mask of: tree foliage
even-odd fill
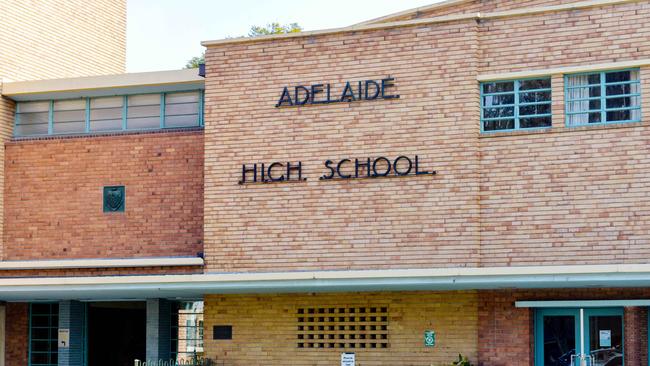
[[[248,37],[254,37],[266,35],[293,33],[302,31],[302,27],[297,23],[292,23],[284,25],[277,22],[273,22],[263,26],[252,26],[248,34]],[[200,63],[205,63],[205,51],[201,56],[197,56],[190,59],[185,65],[185,69],[198,68]]]

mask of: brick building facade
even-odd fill
[[[463,353],[476,366],[648,365],[650,216],[648,212],[648,115],[650,111],[650,30],[646,25],[650,7],[648,0],[450,0],[338,29],[271,36],[207,41],[205,76],[194,70],[103,76],[35,74],[3,85],[0,112],[4,142],[0,300],[5,301],[4,362],[9,365],[51,366],[132,364],[136,360],[182,362],[207,358],[218,365],[333,365],[354,354],[356,365],[446,365]],[[120,33],[122,13],[103,7],[116,23],[111,30]],[[97,74],[108,73],[112,62],[97,56]]]

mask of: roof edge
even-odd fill
[[[481,13],[472,13],[451,15],[443,16],[382,23],[359,24],[346,27],[282,34],[269,35],[254,37],[243,37],[201,41],[201,45],[207,47],[231,44],[263,42],[284,39],[309,37],[341,33],[402,27],[429,24],[443,23],[462,20],[474,20],[524,16],[541,13],[573,10],[618,4],[639,2],[644,0],[587,0],[574,3],[550,6],[532,7],[497,12]]]
[[[2,84],[2,95],[9,97],[23,95],[57,92],[64,92],[102,89],[123,88],[129,88],[141,86],[149,86],[179,84],[194,83],[204,83],[204,78],[198,75],[198,69],[184,69],[182,70],[156,71],[151,72],[131,73],[54,79],[6,82]]]
[[[412,14],[416,14],[420,12],[425,12],[436,9],[441,9],[452,6],[469,2],[473,1],[475,0],[446,0],[428,5],[413,8],[393,13],[383,16],[376,18],[371,19],[358,23],[357,23],[352,26],[357,26],[371,24],[375,24],[391,20],[392,19],[398,18]]]

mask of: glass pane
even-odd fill
[[[621,316],[591,316],[589,319],[589,344],[590,354],[593,359],[593,366],[623,366],[623,329]]]
[[[632,101],[630,97],[622,97],[618,98],[611,98],[606,100],[606,108],[608,109],[619,108],[628,107],[632,106]]]
[[[568,112],[577,112],[593,110],[600,110],[601,106],[601,102],[600,99],[590,100],[575,102],[568,102]]]
[[[76,133],[81,133],[85,132],[85,120],[80,122],[66,122],[54,123],[53,127],[53,131],[55,134]]]
[[[136,129],[143,129],[160,128],[160,117],[150,117],[148,118],[135,118],[127,120],[127,129],[131,130]]]
[[[487,96],[483,97],[484,106],[486,107],[502,105],[510,105],[514,104],[515,99],[514,94],[506,94],[504,95],[497,95]]]
[[[632,111],[630,110],[622,110],[618,111],[611,111],[606,113],[607,122],[626,121],[632,120]]]
[[[104,98],[92,98],[90,102],[91,102],[90,107],[91,109],[100,108],[123,107],[123,97],[106,97]]]
[[[165,112],[165,116],[185,114],[198,114],[198,103],[189,103],[185,104],[176,104],[166,105]]]
[[[90,131],[107,131],[122,130],[122,119],[112,120],[90,121]]]
[[[53,121],[55,124],[58,122],[85,121],[85,110],[72,110],[70,111],[61,111],[53,113]]]
[[[551,112],[551,105],[549,104],[540,104],[538,105],[532,105],[524,106],[520,107],[519,112],[520,116],[540,114],[550,114]]]
[[[521,90],[538,89],[544,89],[551,88],[551,80],[548,78],[544,79],[524,80],[520,81],[520,85],[519,89]]]
[[[608,83],[613,83],[620,82],[629,81],[631,76],[630,71],[614,71],[616,72],[612,72],[606,73],[605,78],[605,82]]]
[[[484,131],[490,131],[501,130],[514,129],[514,119],[501,119],[503,120],[498,120],[484,121]]]
[[[483,84],[483,92],[486,93],[490,93],[507,92],[514,91],[514,82],[510,81],[511,82],[505,82],[487,83]]]
[[[21,113],[17,115],[17,124],[21,125],[26,124],[37,124],[41,123],[48,124],[49,122],[49,113],[45,112],[43,113]]]
[[[153,106],[141,106],[129,107],[127,113],[127,118],[154,117],[160,116],[160,107],[157,105]]]
[[[520,119],[520,128],[533,128],[546,127],[550,127],[552,123],[552,119],[549,115],[548,117],[523,118]]]
[[[514,116],[514,107],[502,107],[500,108],[485,108],[483,111],[483,117],[486,118],[491,118],[510,117]]]
[[[185,93],[174,93],[166,94],[165,99],[166,104],[185,103],[198,103],[199,97],[199,92],[187,92]]]
[[[633,93],[632,88],[632,84],[622,84],[618,85],[614,85],[606,86],[606,95],[609,96],[614,95],[629,94]]]
[[[49,351],[50,341],[48,340],[41,341],[39,340],[33,340],[31,343],[32,349],[31,347],[32,352],[45,352]]]
[[[48,364],[48,353],[32,353],[31,356],[31,364],[34,365],[44,364]]]
[[[532,92],[520,93],[519,98],[519,102],[522,103],[540,102],[551,101],[551,91],[545,91],[543,92]]]
[[[121,119],[123,111],[121,107],[119,108],[96,109],[90,111],[90,120],[92,121],[96,120],[113,119]]]
[[[53,111],[78,110],[85,110],[86,106],[86,99],[78,99],[76,100],[69,100],[55,101],[53,104]]]
[[[31,112],[45,112],[49,111],[49,101],[44,101],[42,102],[24,102],[18,103],[18,109],[20,113]]]
[[[575,354],[576,343],[575,334],[575,316],[543,316],[543,338],[544,366],[565,366],[570,365],[571,360],[571,355]]]
[[[160,94],[145,94],[143,95],[133,95],[128,97],[128,107],[140,105],[160,105],[160,98],[161,98]]]
[[[199,126],[199,120],[198,115],[185,115],[183,116],[166,116],[165,121],[165,127],[169,128],[174,127],[178,127]]]

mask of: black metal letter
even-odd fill
[[[293,102],[291,98],[290,91],[289,93],[288,87],[285,87],[282,93],[281,97],[276,105],[276,107],[280,107],[284,104],[282,103],[288,103],[289,106],[293,106]]]
[[[337,168],[336,170],[339,177],[344,179],[348,179],[352,177],[352,175],[350,174],[345,175],[341,173],[341,167],[344,163],[349,162],[351,162],[350,159],[346,159],[348,158],[344,159],[343,159],[338,163]]]
[[[331,165],[333,162],[330,160],[326,160],[324,164],[326,168],[330,170],[330,174],[328,175],[324,175],[319,178],[322,180],[327,179],[331,179],[334,177],[335,171],[335,170]]]
[[[391,164],[390,160],[384,157],[380,157],[376,159],[375,159],[372,166],[373,172],[373,176],[377,177],[384,176],[382,177],[388,176],[391,170]],[[385,161],[387,165],[386,171],[382,173],[381,174],[377,172],[377,163],[381,161]]]
[[[311,99],[310,97],[311,104],[319,104],[328,103],[325,101],[317,101],[316,98],[317,94],[318,94],[322,93],[324,89],[322,84],[316,84],[311,86]]]
[[[341,102],[346,102],[346,101],[350,102],[355,101],[355,97],[353,89],[350,84],[350,82],[347,82],[344,88],[342,95],[340,99]]]
[[[380,93],[381,89],[380,85],[375,81],[373,80],[367,80],[365,83],[365,99],[368,100],[372,100],[377,99]],[[370,95],[369,90],[371,86],[373,86],[375,90],[374,89],[374,94]]]
[[[381,94],[382,98],[387,99],[395,99],[400,97],[401,96],[397,95],[386,94],[387,89],[391,88],[395,86],[394,82],[394,78],[386,78],[381,80]]]
[[[400,156],[394,161],[393,166],[394,170],[397,175],[404,176],[409,175],[412,169],[413,164],[411,160],[406,156]],[[408,163],[408,169],[405,171],[400,172],[398,168],[398,163],[399,165],[400,160],[406,160]]]
[[[289,181],[291,180],[291,172],[293,171],[297,171],[298,173],[298,180],[302,180],[302,163],[300,162],[299,161],[297,166],[292,166],[290,162],[287,162],[287,169],[286,180]]]
[[[296,86],[295,89],[295,93],[294,100],[296,105],[304,105],[309,101],[310,97],[310,93],[309,89],[303,86]],[[303,99],[300,99],[300,90],[304,91],[305,95]]]
[[[277,166],[284,167],[284,164],[283,164],[279,162],[275,162],[271,164],[270,164],[268,168],[268,175],[267,173],[268,179],[272,182],[276,182],[283,181],[285,180],[285,176],[284,174],[281,176],[277,178],[274,178],[272,175],[272,170]]]
[[[253,173],[253,183],[257,182],[257,164],[253,164],[253,168],[247,168],[246,164],[242,164],[242,176],[240,182],[239,180],[239,184],[243,184],[248,183],[246,179],[246,173],[251,172]]]
[[[367,157],[367,162],[365,163],[361,163],[360,164],[359,159],[355,159],[355,178],[359,178],[359,168],[361,167],[365,167],[367,177],[370,177],[371,171],[370,173],[371,167],[371,159]]]
[[[415,174],[418,175],[424,175],[431,174],[430,172],[426,171],[420,171],[419,168],[419,158],[416,154],[415,159]]]

